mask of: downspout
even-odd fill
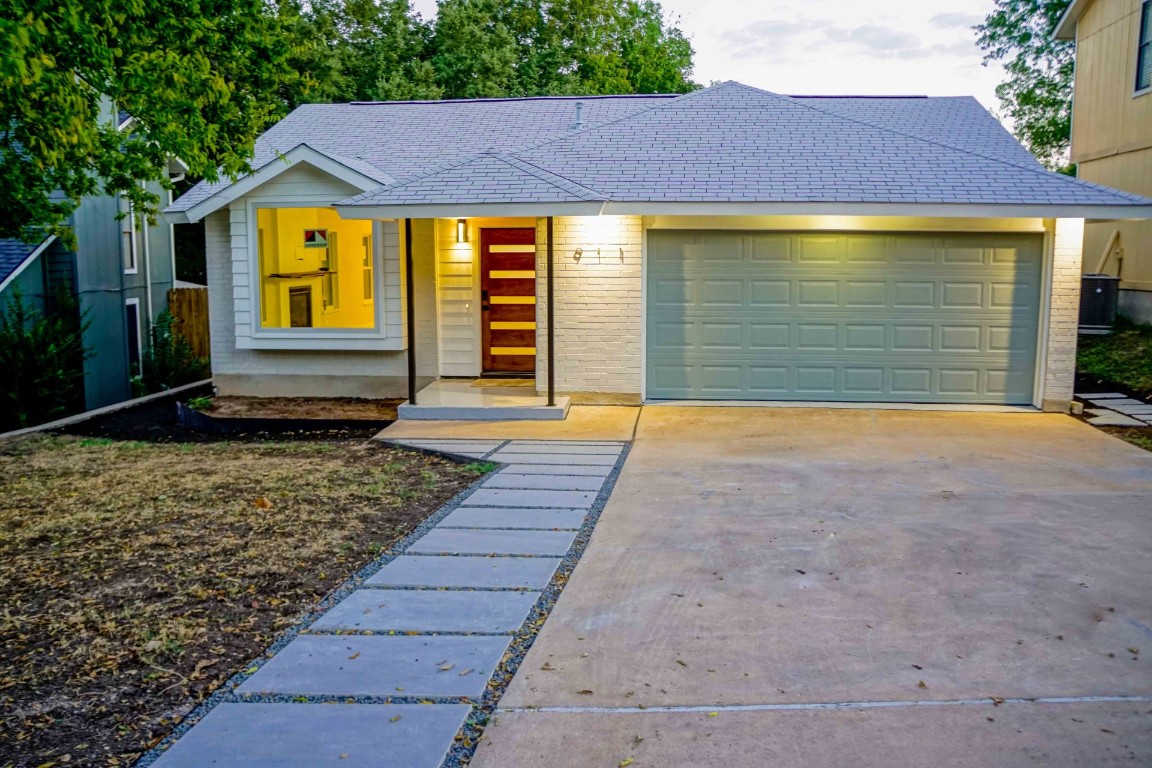
[[[143,245],[143,251],[147,321],[146,324],[147,338],[146,347],[151,348],[153,324],[153,304],[150,262],[149,228],[146,220],[142,218],[140,223]],[[146,183],[141,181],[141,186],[146,192]]]
[[[407,326],[408,356],[408,401],[410,405],[417,405],[416,365],[415,350],[415,323],[412,227],[411,218],[405,218],[405,253],[406,275]]]
[[[554,332],[554,217],[548,216],[546,225],[547,241],[546,283],[547,305],[547,403],[548,407],[555,406],[555,377]]]

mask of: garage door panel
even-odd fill
[[[654,398],[767,399],[1025,403],[1032,399],[1040,293],[1041,238],[1031,235],[700,233],[649,231],[647,397]],[[728,247],[733,257],[725,259],[715,249]]]

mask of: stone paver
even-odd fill
[[[479,488],[468,499],[469,504],[477,506],[563,508],[590,508],[598,495],[594,492],[523,490]]]
[[[1131,417],[1118,413],[1109,413],[1087,419],[1087,423],[1096,426],[1145,426],[1144,422],[1136,418]]]
[[[238,689],[242,693],[270,693],[300,695],[391,696],[480,697],[510,642],[506,636],[367,636],[301,635],[281,650]]]
[[[505,633],[515,631],[523,622],[539,595],[535,592],[502,592],[362,589],[354,592],[312,624],[311,629],[393,631]]]
[[[466,704],[422,705],[375,705],[300,703],[277,704],[255,703],[221,703],[178,741],[154,764],[158,768],[204,768],[209,765],[230,768],[438,768],[470,709]]]
[[[498,530],[476,529],[448,529],[438,528],[431,531],[407,549],[411,553],[480,555],[543,555],[564,556],[575,539],[577,531]]]
[[[504,471],[519,474],[541,474],[550,475],[554,474],[569,475],[596,476],[603,479],[613,471],[614,467],[610,465],[542,465],[516,464],[505,469]]]
[[[439,528],[457,527],[468,528],[579,529],[587,515],[587,510],[516,508],[503,508],[483,507],[481,508],[459,508],[442,521]]]
[[[616,463],[618,456],[597,454],[589,455],[561,455],[546,453],[514,452],[502,449],[488,457],[490,460],[514,464],[586,465],[612,466]]]
[[[603,478],[594,476],[590,477],[569,475],[526,474],[503,471],[494,475],[483,483],[482,487],[489,488],[598,491],[603,484]]]
[[[623,443],[543,441],[529,443],[494,439],[482,430],[473,440],[422,437],[395,441],[400,445],[480,459],[487,456],[506,465],[439,522],[268,660],[158,759],[159,768],[187,768],[216,765],[243,768],[402,768],[440,767],[471,707],[458,699],[480,700],[511,643],[563,561],[623,450]],[[432,701],[426,705],[296,702],[299,697],[408,697]],[[247,696],[279,697],[278,703],[252,702]],[[634,416],[614,424],[630,433]]]
[[[515,443],[501,449],[500,453],[505,455],[518,454],[534,454],[556,456],[579,455],[605,455],[618,456],[623,448],[618,444],[591,445],[583,444],[546,444],[538,445],[530,443]]]
[[[1074,396],[1082,400],[1118,399],[1128,397],[1121,393],[1078,393]]]
[[[531,558],[399,556],[365,582],[371,586],[416,586],[468,588],[522,588],[543,589],[561,562],[560,558],[535,557]]]

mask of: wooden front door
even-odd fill
[[[489,373],[531,374],[535,372],[536,354],[536,275],[535,230],[531,228],[481,229],[481,246],[482,372]]]

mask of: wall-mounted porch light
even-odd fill
[[[461,218],[457,220],[456,227],[456,243],[468,243],[468,229],[466,219]]]

